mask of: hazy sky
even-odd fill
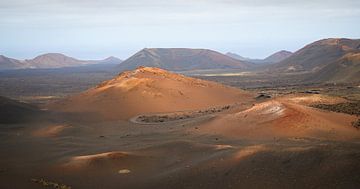
[[[104,58],[111,55],[117,56],[124,59],[144,47],[174,47],[207,48],[223,52],[231,51],[247,57],[262,58],[278,50],[285,49],[293,51],[298,49],[308,43],[322,38],[337,37],[360,38],[360,0],[301,0],[296,1],[286,0],[127,0],[0,0],[0,54],[16,58],[31,58],[42,53],[51,52],[60,52],[77,58],[88,59]]]

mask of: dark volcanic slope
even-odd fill
[[[41,112],[35,107],[25,103],[19,102],[15,100],[10,99],[3,97],[0,96],[0,124],[8,123],[18,123],[24,121],[26,121],[33,118],[33,116]]]
[[[326,39],[314,42],[297,51],[293,55],[286,59],[271,67],[270,69],[274,70],[283,71],[316,71],[321,69],[330,64],[334,63],[348,53],[353,53],[360,52],[360,40],[344,39],[345,38],[337,39],[332,38],[330,39]]]
[[[244,69],[249,68],[252,64],[237,60],[212,50],[200,49],[173,48],[153,48],[149,49],[147,48],[140,51],[128,59],[123,62],[118,66],[119,70],[132,70],[140,66],[156,67],[169,70],[183,70],[206,69],[214,69],[233,68],[237,68]]]

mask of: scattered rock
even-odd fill
[[[320,91],[318,90],[307,90],[309,91],[305,91],[302,93],[311,94],[320,94]]]
[[[131,171],[127,169],[122,169],[117,172],[120,174],[129,174]]]
[[[358,119],[358,120],[352,123],[352,124],[355,128],[360,129],[360,119]]]
[[[271,95],[266,94],[264,93],[260,93],[255,99],[259,100],[263,99],[267,99],[271,98]]]
[[[43,179],[44,178],[38,179],[33,179],[35,178],[31,179],[32,182],[37,183],[43,186],[43,187],[59,189],[71,189],[71,187],[63,184],[50,181]]]

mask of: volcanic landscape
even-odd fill
[[[244,61],[210,50],[198,49],[144,49],[119,64],[90,61],[89,65],[83,60],[80,67],[61,66],[61,60],[80,61],[72,58],[58,58],[66,55],[52,54],[43,55],[39,61],[57,61],[56,68],[23,69],[31,60],[17,69],[2,70],[0,76],[1,95],[0,104],[0,188],[175,188],[290,188],[358,188],[360,184],[360,123],[359,119],[360,105],[359,65],[360,41],[348,39],[324,39],[308,45],[294,53],[282,51],[271,57],[271,63],[255,63],[250,60]],[[19,61],[2,58],[9,63],[23,64]],[[109,58],[114,61],[119,59]]]

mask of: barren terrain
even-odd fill
[[[136,72],[128,72],[89,90],[84,93],[74,94],[63,100],[74,99],[96,92],[96,96],[103,96],[105,89],[119,90],[112,99],[121,97],[128,94],[137,94],[143,97],[123,107],[124,101],[120,101],[112,108],[115,112],[122,107],[128,110],[132,108],[134,113],[114,119],[114,114],[100,119],[82,111],[64,112],[52,109],[54,101],[50,101],[50,108],[42,103],[43,112],[33,117],[31,121],[1,124],[0,135],[0,188],[102,188],[290,188],[357,188],[360,184],[360,130],[351,124],[358,119],[357,115],[316,108],[315,105],[320,104],[329,106],[344,103],[352,103],[357,100],[358,89],[336,86],[344,93],[327,92],[328,88],[324,86],[271,88],[255,88],[245,91],[202,80],[193,79],[155,69],[142,68]],[[162,98],[175,97],[173,105],[182,102],[183,109],[177,107],[171,109],[172,103],[168,104],[169,109],[147,112],[143,109],[139,109],[140,105],[149,106],[147,97],[153,86],[157,86],[157,92],[161,92]],[[186,91],[191,85],[182,88],[183,83],[189,82],[199,87],[198,97],[208,94],[204,102],[188,108],[187,104],[197,103],[180,97],[191,93]],[[228,95],[226,100],[210,103],[212,98],[219,98],[223,95]],[[175,84],[182,94],[166,90]],[[156,82],[147,81],[159,79],[159,74],[165,84],[159,86]],[[62,99],[56,102],[68,107],[77,103],[66,104]],[[94,98],[90,95],[80,99]],[[260,98],[256,98],[260,94],[265,94]],[[91,108],[93,103],[85,106]],[[105,115],[110,112],[102,111]]]

